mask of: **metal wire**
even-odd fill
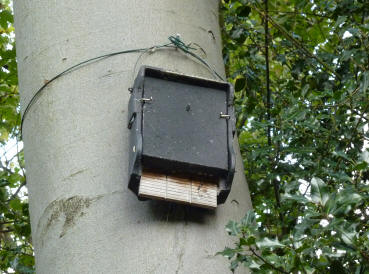
[[[151,47],[134,49],[120,51],[102,55],[97,57],[92,58],[81,62],[68,68],[62,72],[53,77],[37,90],[37,91],[33,96],[26,107],[21,120],[21,134],[23,131],[23,126],[25,118],[31,107],[35,103],[42,93],[43,90],[54,81],[62,76],[67,74],[84,66],[101,60],[107,58],[118,55],[132,53],[140,52],[144,53],[154,49],[173,48],[177,48],[187,54],[193,57],[199,61],[211,71],[215,76],[224,81],[224,79],[203,59],[193,52],[196,49],[184,43],[181,39],[179,35],[174,36],[169,36],[168,38],[170,42],[162,45],[152,46]],[[141,54],[138,59],[143,55]]]

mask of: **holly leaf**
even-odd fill
[[[328,188],[324,182],[319,178],[314,177],[311,181],[311,198],[314,203],[323,205],[324,206],[329,199],[329,193]]]
[[[285,247],[285,245],[279,242],[279,240],[277,238],[273,240],[274,239],[264,238],[256,242],[256,244],[258,248],[272,248],[281,247]]]

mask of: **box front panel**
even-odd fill
[[[152,98],[152,101],[146,102],[143,107],[143,157],[147,156],[159,159],[163,159],[200,166],[203,166],[206,173],[206,167],[228,170],[227,127],[227,120],[220,118],[220,113],[227,113],[227,98],[225,90],[216,89],[192,85],[150,77],[145,77],[143,98]]]

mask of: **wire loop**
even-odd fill
[[[181,40],[180,35],[177,34],[176,36],[169,36],[168,39],[171,42],[162,45],[152,46],[147,48],[143,48],[133,49],[115,52],[106,54],[83,61],[79,63],[68,68],[55,76],[41,86],[33,96],[26,107],[21,120],[21,135],[23,132],[23,126],[25,118],[31,106],[35,103],[37,99],[41,94],[42,91],[51,83],[62,76],[76,69],[78,69],[85,65],[110,57],[117,55],[131,53],[141,52],[145,52],[150,51],[150,53],[154,53],[157,49],[168,48],[177,48],[186,54],[188,54],[193,57],[199,61],[204,65],[217,77],[224,82],[224,79],[203,59],[193,52],[196,48],[191,47],[190,44],[186,44]]]

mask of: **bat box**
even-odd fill
[[[235,123],[233,107],[233,88],[229,83],[189,76],[151,67],[144,66],[140,70],[130,91],[128,126],[130,130],[129,165],[129,180],[128,187],[141,199],[158,199],[208,208],[216,208],[218,204],[224,203],[230,191],[235,169],[235,158],[232,144],[234,135]]]

